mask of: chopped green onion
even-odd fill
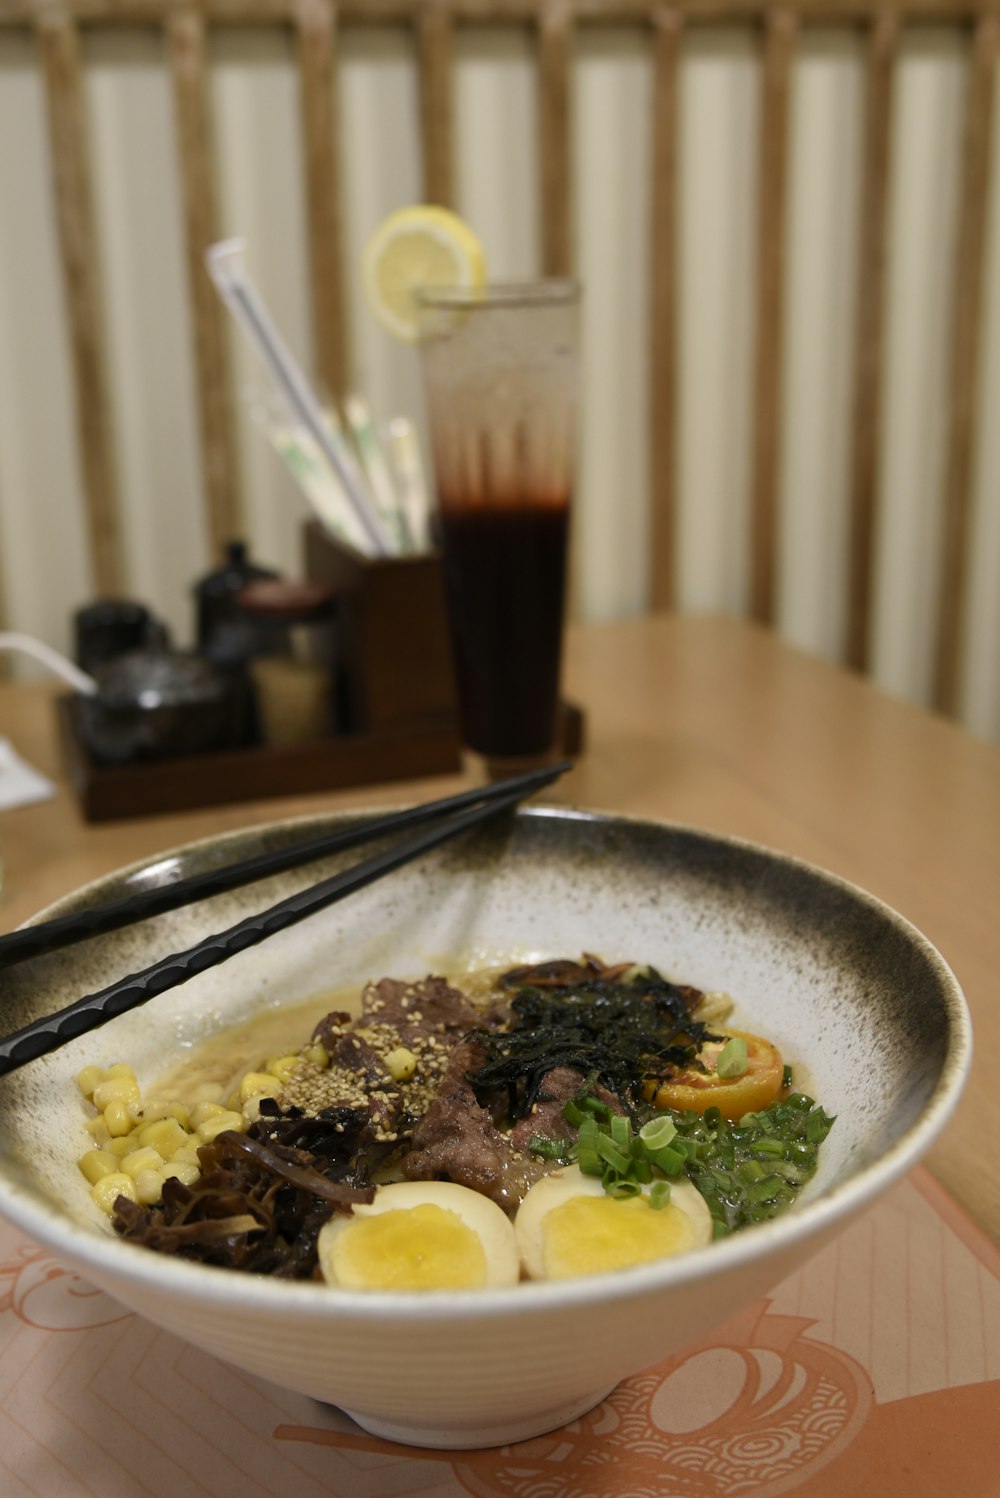
[[[673,1140],[677,1132],[676,1123],[668,1116],[661,1116],[650,1120],[639,1130],[639,1138],[650,1151],[661,1149]]]
[[[749,1201],[755,1203],[765,1202],[776,1197],[781,1190],[783,1183],[777,1176],[768,1176],[763,1180],[755,1183],[747,1189],[747,1196]]]
[[[726,1043],[718,1058],[716,1069],[717,1075],[726,1079],[737,1078],[746,1074],[749,1065],[747,1043],[742,1037],[732,1036]]]
[[[651,1163],[659,1168],[666,1176],[677,1176],[683,1171],[685,1159],[683,1152],[668,1146],[661,1149],[648,1151],[648,1158]]]
[[[605,1181],[605,1188],[608,1194],[614,1198],[619,1199],[631,1198],[641,1194],[642,1189],[638,1182],[625,1179],[617,1179],[609,1183]]]
[[[725,1119],[717,1107],[709,1107],[702,1116],[689,1110],[658,1110],[636,1130],[628,1117],[616,1114],[592,1095],[579,1096],[563,1109],[567,1122],[578,1129],[578,1141],[533,1136],[530,1147],[547,1158],[564,1159],[576,1156],[581,1173],[601,1178],[606,1193],[621,1199],[637,1196],[645,1185],[651,1205],[669,1201],[670,1179],[687,1178],[703,1196],[712,1215],[714,1236],[720,1237],[745,1224],[768,1220],[789,1206],[816,1169],[818,1147],[835,1121],[805,1093],[794,1093],[767,1109],[746,1113],[735,1124]]]
[[[533,1135],[529,1141],[528,1149],[546,1159],[561,1160],[569,1160],[572,1156],[574,1149],[573,1142],[569,1138],[552,1139],[545,1136]]]
[[[791,1065],[786,1064],[783,1069],[782,1088],[785,1091],[792,1086],[793,1079],[793,1070]]]
[[[623,1176],[628,1172],[629,1160],[617,1147],[609,1136],[599,1134],[596,1141],[596,1151],[601,1158]]]
[[[825,1114],[821,1106],[810,1111],[806,1118],[806,1137],[809,1143],[817,1144],[823,1141],[829,1132],[835,1119]]]
[[[652,1186],[647,1197],[650,1207],[656,1210],[660,1210],[669,1204],[671,1193],[670,1183],[659,1179]]]
[[[753,1154],[757,1156],[763,1155],[772,1156],[784,1156],[786,1148],[785,1142],[779,1138],[766,1138],[755,1141],[752,1147]]]

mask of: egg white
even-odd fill
[[[670,1202],[666,1207],[654,1209],[642,1198],[617,1200],[606,1194],[601,1178],[582,1173],[576,1164],[550,1172],[528,1190],[515,1218],[514,1231],[523,1270],[530,1279],[566,1278],[620,1269],[706,1245],[712,1240],[712,1217],[701,1194],[688,1181],[671,1182]],[[557,1244],[556,1223],[551,1214],[570,1203],[601,1198],[607,1205],[596,1208],[601,1220],[596,1234]],[[604,1228],[610,1228],[612,1241],[606,1254],[599,1246]],[[615,1215],[620,1214],[623,1232],[614,1233]],[[630,1257],[626,1242],[640,1244],[634,1257]],[[638,1216],[639,1206],[649,1213],[648,1221]],[[656,1242],[663,1237],[673,1240],[667,1245]],[[649,1195],[650,1186],[643,1187],[643,1198]]]
[[[488,1198],[464,1186],[440,1181],[394,1183],[378,1188],[373,1203],[355,1206],[352,1215],[337,1214],[322,1228],[316,1245],[323,1278],[332,1285],[364,1290],[404,1290],[482,1288],[514,1284],[520,1277],[519,1259],[511,1223],[501,1208]],[[371,1220],[391,1213],[397,1216],[373,1230]],[[438,1208],[430,1217],[419,1209]]]

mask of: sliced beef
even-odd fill
[[[482,1013],[472,1006],[464,994],[440,977],[430,976],[414,984],[388,978],[365,988],[362,999],[362,1022],[391,1025],[405,1037],[407,1032],[422,1035],[434,1034],[456,1039],[482,1022]]]
[[[410,1180],[444,1179],[464,1185],[489,1197],[507,1210],[514,1210],[532,1182],[544,1173],[545,1165],[514,1147],[509,1136],[498,1130],[489,1112],[480,1106],[464,1074],[477,1059],[474,1047],[463,1045],[456,1048],[438,1096],[412,1133],[412,1148],[402,1161],[403,1174]]]
[[[624,962],[613,966],[606,966],[600,959],[589,954],[585,954],[580,962],[570,959],[556,959],[537,964],[515,967],[502,975],[501,982],[504,988],[526,986],[546,988],[555,988],[591,985],[597,982],[613,982],[629,971],[633,964]]]
[[[585,1079],[582,1072],[570,1067],[557,1067],[546,1073],[541,1083],[536,1101],[530,1112],[515,1125],[509,1136],[512,1144],[518,1149],[527,1150],[534,1136],[552,1140],[576,1139],[577,1130],[564,1117],[564,1106],[581,1092]],[[595,1084],[587,1090],[589,1094],[596,1097],[614,1113],[624,1112],[618,1099],[605,1088]]]

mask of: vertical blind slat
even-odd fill
[[[453,30],[451,18],[439,5],[432,5],[421,12],[418,22],[418,43],[421,113],[421,133],[425,201],[447,207],[453,207]]]
[[[869,666],[874,566],[875,516],[879,453],[886,269],[892,97],[899,24],[897,14],[885,11],[873,23],[868,39],[861,219],[861,241],[857,269],[855,373],[846,660],[853,668],[863,671]]]
[[[336,49],[337,45],[337,15],[331,0],[301,0],[296,16],[303,147],[305,162],[309,260],[316,374],[323,393],[339,399],[347,388],[347,349],[340,175],[338,150]]]
[[[962,634],[968,565],[972,465],[976,442],[978,378],[982,318],[984,243],[986,230],[988,189],[992,167],[992,129],[1000,23],[995,16],[986,16],[976,26],[970,60],[961,173],[961,202],[957,249],[952,334],[949,425],[943,512],[938,625],[935,660],[934,706],[952,716],[958,711],[961,682]]]
[[[243,532],[238,481],[238,465],[232,423],[232,383],[225,337],[224,308],[213,287],[204,262],[205,249],[217,238],[217,198],[208,103],[207,39],[204,18],[193,10],[174,10],[168,20],[165,32],[173,87],[192,326],[194,334],[199,419],[208,531],[214,554],[221,555],[227,542]]]
[[[652,326],[650,412],[651,478],[650,549],[651,557],[650,599],[653,609],[666,610],[674,607],[677,533],[677,305],[678,251],[677,245],[679,77],[683,18],[676,10],[662,10],[654,16],[654,103],[652,157]]]
[[[768,14],[763,67],[759,181],[754,437],[752,480],[750,583],[751,614],[757,621],[770,625],[774,619],[778,489],[782,419],[782,379],[786,245],[789,94],[797,31],[797,17],[785,9]]]
[[[113,459],[112,428],[101,283],[92,192],[80,38],[76,26],[63,15],[44,16],[39,25],[38,40],[45,85],[60,253],[65,291],[88,534],[94,588],[97,596],[113,596],[125,590],[116,473]]]
[[[539,182],[541,194],[542,266],[544,275],[559,277],[570,275],[573,262],[571,227],[570,156],[570,71],[572,28],[571,15],[566,0],[543,0],[539,21]]]

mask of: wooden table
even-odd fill
[[[971,1080],[957,1114],[927,1163],[973,1218],[1000,1244],[1000,1094],[993,1059],[1000,1051],[1000,1007],[995,994],[1000,957],[1000,751],[846,673],[793,650],[762,629],[731,620],[659,617],[622,623],[574,627],[568,639],[567,691],[589,714],[589,742],[584,756],[556,790],[557,801],[689,823],[745,837],[808,859],[864,886],[909,917],[939,947],[963,985],[973,1014],[977,1047]],[[232,807],[94,826],[84,823],[64,782],[53,800],[0,814],[0,843],[7,881],[0,924],[6,930],[70,889],[114,867],[216,831],[321,808],[425,799],[457,787],[454,778],[417,781],[348,793],[262,801]],[[61,774],[49,685],[0,685],[0,730],[34,766],[58,780]]]

